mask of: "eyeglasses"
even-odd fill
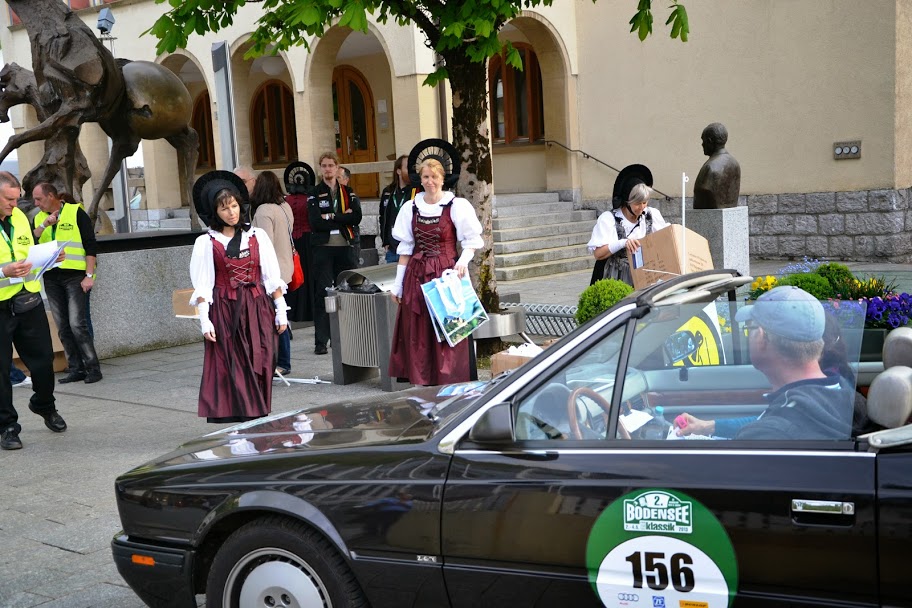
[[[744,327],[745,331],[749,332],[752,330],[756,329],[760,329],[761,327],[760,325],[754,322],[750,321],[749,321],[744,324]]]

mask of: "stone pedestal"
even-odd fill
[[[749,223],[748,208],[744,206],[721,209],[687,210],[686,214],[686,227],[698,233],[708,240],[715,269],[736,269],[743,275],[750,275],[749,240]]]

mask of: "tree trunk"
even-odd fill
[[[476,254],[473,264],[476,289],[483,305],[488,312],[497,312],[500,306],[496,286],[492,224],[493,190],[493,168],[489,127],[486,63],[471,62],[464,53],[452,52],[444,55],[453,98],[453,144],[461,156],[461,170],[456,189],[457,194],[472,203],[483,230],[484,248]]]
[[[484,246],[476,255],[473,264],[474,284],[482,305],[490,313],[498,313],[500,306],[496,286],[492,220],[493,198],[493,167],[489,127],[487,81],[487,62],[479,63],[470,61],[466,55],[457,53],[444,54],[453,97],[453,144],[461,155],[461,170],[456,189],[457,194],[472,203],[482,227]],[[477,356],[487,357],[503,349],[501,338],[488,339],[477,342]]]

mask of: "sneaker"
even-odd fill
[[[18,434],[12,426],[2,432],[0,435],[0,449],[7,450],[14,450],[23,448],[21,441],[18,436]]]
[[[61,433],[67,431],[67,425],[63,418],[59,414],[55,409],[52,413],[42,416],[47,428],[56,433]]]
[[[66,377],[62,378],[58,381],[60,384],[64,384],[82,381],[86,380],[87,374],[83,371],[78,371],[76,372],[70,372]]]
[[[27,375],[23,380],[17,383],[12,384],[13,388],[18,387],[28,388],[33,386],[31,378]]]
[[[100,371],[97,370],[87,371],[84,381],[84,383],[88,384],[95,383],[103,379],[103,377]]]
[[[285,376],[290,374],[291,370],[289,369],[285,369],[278,367],[277,367],[274,372],[274,378],[277,378],[281,376]]]
[[[317,344],[314,350],[314,354],[319,355],[324,355],[328,353],[327,346],[323,344]]]

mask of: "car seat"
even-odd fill
[[[884,371],[876,376],[869,389],[867,400],[868,417],[878,424],[886,428],[897,428],[908,424],[912,415],[912,328],[902,327],[893,330],[887,334],[883,349],[883,359]]]

